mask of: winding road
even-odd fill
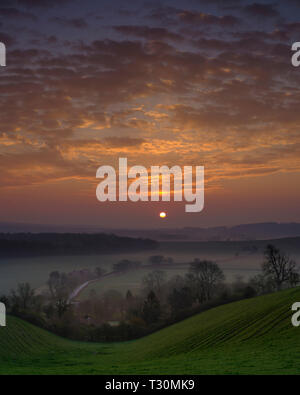
[[[107,277],[116,274],[116,272],[109,272],[98,278],[87,281],[75,288],[69,296],[68,301],[68,303],[72,303],[72,302],[79,294],[79,293],[89,285],[92,283],[97,282],[104,277]]]

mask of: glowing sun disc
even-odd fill
[[[160,212],[159,216],[160,214],[160,218],[166,218],[167,214],[164,212]]]

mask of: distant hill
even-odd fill
[[[187,241],[178,243],[173,241],[161,241],[159,249],[167,253],[177,252],[180,253],[194,252],[196,257],[198,252],[209,254],[217,253],[227,255],[234,255],[238,256],[239,254],[243,255],[248,254],[263,254],[267,244],[272,244],[284,252],[298,255],[300,254],[300,237],[294,237],[292,238],[283,238],[263,240],[253,240],[211,241]]]
[[[0,374],[175,374],[299,374],[300,336],[300,329],[291,325],[291,307],[293,303],[300,300],[300,287],[293,289],[228,304],[206,311],[139,340],[124,343],[108,344],[73,342],[61,338],[14,317],[8,317],[7,327],[0,329]]]
[[[240,225],[229,228],[229,233],[233,235],[255,239],[259,239],[282,238],[300,236],[300,223],[258,223],[256,224],[248,224]]]
[[[231,227],[212,227],[208,228],[194,227],[189,227],[174,229],[161,229],[139,230],[115,230],[114,233],[121,235],[148,237],[156,240],[165,241],[228,241],[251,240],[262,240],[283,238],[300,236],[300,223],[275,223],[244,224]]]
[[[224,241],[247,240],[262,240],[283,238],[292,237],[300,237],[300,223],[280,223],[274,222],[247,224],[243,224],[230,227],[226,226],[210,227],[206,228],[200,227],[170,228],[146,229],[106,229],[101,227],[84,225],[50,225],[0,222],[0,233],[71,233],[97,233],[114,234],[122,237],[147,238],[160,241]]]

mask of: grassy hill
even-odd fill
[[[13,317],[8,317],[7,327],[0,329],[0,374],[149,374],[300,374],[300,329],[291,326],[291,305],[300,299],[300,288],[290,290],[233,303],[212,309],[136,341],[114,344],[89,344],[65,340]]]

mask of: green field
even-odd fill
[[[144,338],[132,342],[109,344],[87,344],[65,340],[13,317],[8,317],[7,327],[0,329],[0,374],[7,374],[300,374],[300,328],[296,328],[291,325],[291,305],[300,299],[300,288],[298,288],[229,304],[212,309],[164,329]]]

